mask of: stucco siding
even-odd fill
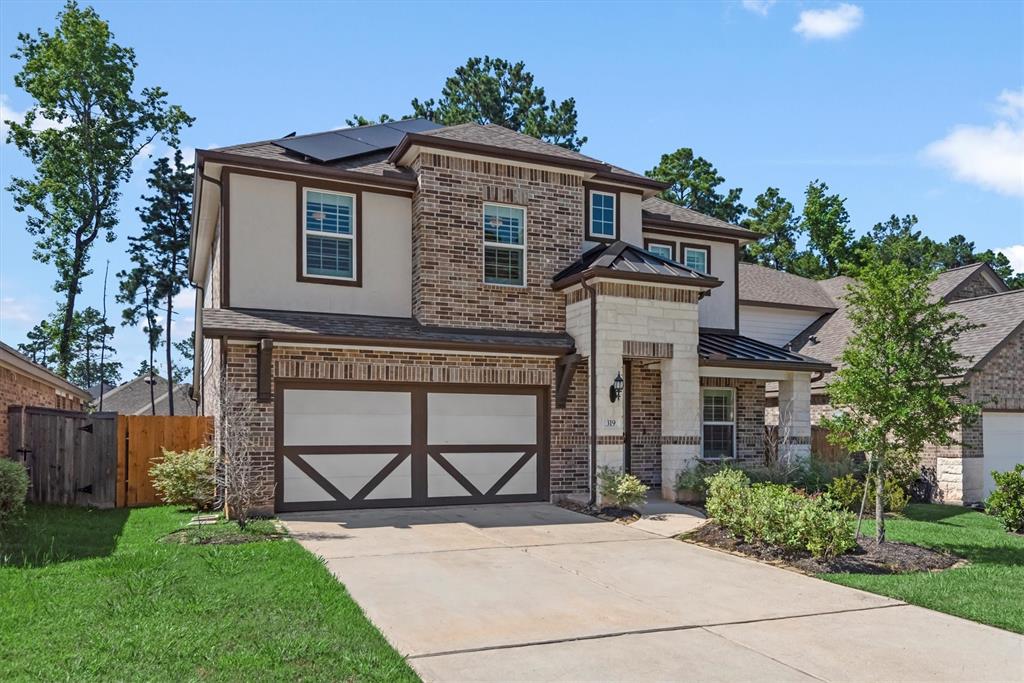
[[[230,275],[230,306],[239,307],[405,317],[411,316],[411,199],[363,191],[361,211],[361,287],[301,282],[297,281],[297,190],[295,182],[232,173],[230,177],[229,269]]]

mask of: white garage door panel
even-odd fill
[[[334,498],[303,472],[286,457],[283,462],[283,480],[282,484],[283,500],[288,503],[299,502],[332,502]]]
[[[984,485],[983,494],[986,499],[994,488],[994,481],[991,475],[992,470],[1003,472],[1012,470],[1018,463],[1024,463],[1024,413],[984,413],[982,418],[983,422]]]
[[[454,453],[442,452],[443,457],[451,464],[482,493],[488,492],[509,469],[523,456],[525,452],[498,452],[494,453],[480,452],[460,452]],[[537,492],[536,471],[534,462],[535,456],[523,466],[523,470],[532,470],[534,476],[527,483],[525,490],[509,490],[510,481],[497,492],[501,494],[531,494]],[[428,493],[432,498],[446,495],[430,489],[428,480]],[[439,477],[439,481],[446,482],[442,485],[447,490],[447,481]],[[517,488],[521,488],[525,485],[520,482]]]
[[[428,442],[433,445],[480,444],[515,444],[534,443],[537,438],[537,397],[533,395],[438,393],[429,393],[428,398]]]
[[[382,469],[396,457],[395,452],[386,454],[322,454],[302,455],[303,459],[321,475],[348,497],[352,497],[357,493]],[[380,498],[402,498],[411,496],[411,473],[409,461],[407,457],[393,474],[399,474],[399,478],[391,479],[387,488],[394,491],[394,495],[376,496]],[[374,488],[374,493],[380,493],[380,486]],[[401,477],[403,471],[405,481],[403,487]]]
[[[411,443],[411,398],[409,392],[361,391],[285,390],[284,395],[284,446],[321,445],[407,445]]]

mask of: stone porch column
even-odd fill
[[[779,456],[791,461],[806,460],[810,458],[811,432],[810,399],[811,395],[810,376],[804,373],[792,373],[789,379],[779,381],[778,397],[779,413]]]
[[[662,422],[661,453],[662,497],[667,500],[675,500],[675,483],[678,475],[700,456],[700,385],[698,373],[698,363],[695,344],[675,343],[672,359],[661,361],[661,388]]]

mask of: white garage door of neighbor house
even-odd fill
[[[438,385],[407,385],[309,383],[279,387],[276,438],[276,507],[281,511],[438,505],[544,500],[547,496],[547,426],[544,389],[526,387]]]
[[[994,488],[994,481],[991,475],[992,471],[1008,471],[1013,469],[1016,464],[1024,463],[1024,412],[988,413],[983,413],[984,497],[987,498]]]

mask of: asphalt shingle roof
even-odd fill
[[[155,404],[156,415],[169,415],[169,407],[167,399],[167,379],[154,375],[153,394],[153,402],[151,403],[149,376],[141,376],[108,390],[103,397],[103,412],[114,412],[124,415],[151,415]],[[189,397],[190,384],[177,384],[174,389],[174,406],[176,415],[196,415],[196,405]],[[99,398],[93,401],[94,406],[99,407]]]
[[[823,288],[821,282],[755,264],[741,262],[739,269],[739,301],[753,301],[772,304],[806,306],[825,309],[836,309],[836,304]]]
[[[470,345],[480,349],[510,347],[543,351],[570,351],[575,346],[572,337],[566,334],[531,333],[491,330],[448,328],[425,326],[410,318],[405,318],[234,308],[230,309],[203,309],[203,331],[206,336],[292,338],[315,337],[360,340],[410,346],[418,344],[441,347],[448,345]]]
[[[699,226],[704,226],[749,232],[744,228],[690,209],[657,197],[649,197],[642,202],[642,207],[645,218],[659,218],[681,222]]]

